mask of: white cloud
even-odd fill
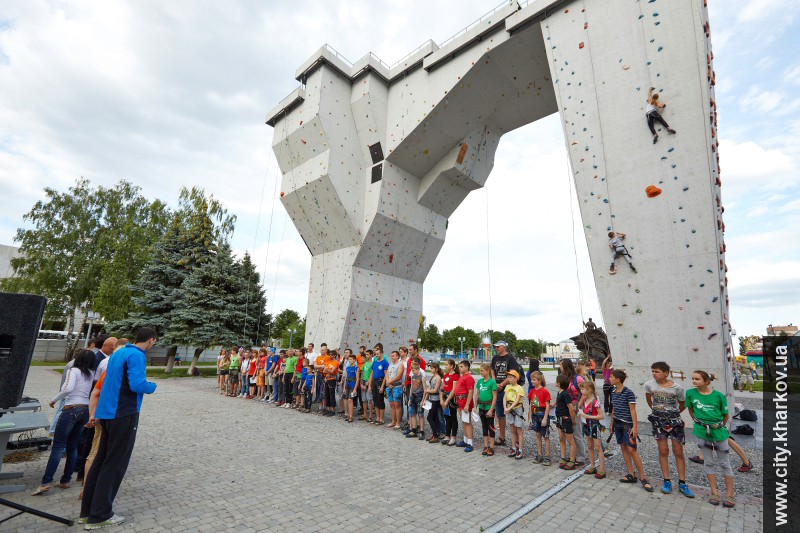
[[[86,0],[81,2],[5,2],[0,27],[0,177],[4,211],[0,216],[0,243],[10,244],[23,215],[49,185],[62,190],[82,175],[103,186],[124,178],[141,186],[147,195],[175,203],[180,186],[198,185],[212,193],[239,217],[233,244],[238,253],[251,250],[260,272],[266,263],[265,284],[273,311],[291,307],[305,314],[310,257],[291,221],[283,232],[285,213],[273,193],[278,177],[271,148],[272,130],[263,124],[263,114],[295,88],[294,71],[317,48],[327,42],[352,61],[371,50],[390,65],[429,38],[439,42],[474,21],[488,9],[485,1],[329,2],[318,0],[276,3],[189,1],[124,3]],[[766,247],[790,254],[780,275],[800,258],[793,233],[796,223],[800,121],[796,118],[798,65],[783,70],[782,85],[747,78],[754,72],[792,63],[768,45],[788,32],[798,11],[797,2],[710,2],[723,119],[721,148],[731,283],[748,305],[758,284],[773,277],[771,263],[751,263]],[[573,247],[572,220],[562,133],[556,116],[504,136],[488,186],[493,328],[556,341],[577,332],[582,314],[602,323],[579,219]],[[485,190],[472,193],[450,220],[447,241],[425,285],[425,312],[432,321],[445,329],[460,324],[479,330],[489,326]],[[756,331],[777,317],[738,306],[734,292],[732,318],[740,331]],[[762,127],[751,118],[776,120],[779,128]],[[268,225],[275,205],[269,257],[266,252]]]

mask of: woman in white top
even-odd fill
[[[655,121],[659,123],[671,134],[676,134],[675,130],[670,127],[660,114],[659,110],[664,108],[667,105],[659,101],[659,93],[653,93],[654,89],[655,88],[651,87],[648,96],[647,104],[645,109],[648,126],[653,136],[653,144],[657,143],[658,137],[654,125]]]
[[[95,357],[91,350],[84,350],[75,359],[73,367],[67,370],[67,374],[60,391],[49,403],[52,409],[61,398],[65,399],[65,404],[57,422],[49,460],[39,488],[34,491],[32,495],[38,495],[49,490],[62,455],[66,449],[66,461],[63,474],[57,486],[61,488],[69,488],[72,474],[77,461],[78,447],[82,436],[83,430],[89,419],[88,407],[94,376],[92,369]]]

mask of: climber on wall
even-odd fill
[[[614,254],[609,271],[610,274],[616,274],[617,270],[615,264],[616,259],[621,256],[625,258],[633,272],[637,273],[636,268],[632,265],[632,260],[628,251],[623,242],[626,235],[623,233],[616,233],[612,231],[608,233],[609,239],[610,237],[609,246],[614,251]]]
[[[670,127],[657,110],[662,109],[667,105],[659,101],[659,93],[653,93],[655,87],[650,87],[646,108],[645,110],[648,126],[653,136],[653,144],[657,143],[658,137],[655,128],[654,123],[657,122],[664,126],[670,134],[674,134],[677,132]]]

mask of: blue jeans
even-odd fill
[[[53,421],[48,431],[49,434],[54,434],[60,415],[65,404],[65,399],[60,399],[57,405],[56,410]]]
[[[61,483],[69,483],[77,461],[78,449],[85,425],[89,419],[88,406],[80,406],[67,410],[63,410],[57,422],[50,456],[41,483],[43,485],[51,485],[62,455],[66,449],[66,461],[63,474],[60,480]]]

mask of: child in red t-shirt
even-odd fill
[[[460,375],[459,379],[447,399],[447,405],[454,397],[459,409],[459,416],[463,424],[464,430],[464,440],[457,443],[456,446],[463,447],[465,452],[469,452],[473,451],[472,441],[474,434],[474,427],[472,421],[472,410],[474,406],[473,398],[475,386],[475,381],[470,372],[470,361],[463,360],[459,362],[458,368]]]
[[[606,477],[605,470],[605,465],[600,432],[600,420],[604,420],[604,414],[598,398],[596,394],[595,384],[591,381],[586,381],[580,384],[582,396],[578,406],[578,415],[583,419],[582,430],[583,434],[586,438],[589,457],[589,466],[584,473],[588,475],[594,475],[598,479],[602,479]],[[595,450],[599,458],[599,470],[594,467],[595,461]]]
[[[453,446],[457,443],[458,421],[458,412],[455,405],[450,405],[451,394],[459,379],[459,375],[455,361],[449,358],[446,363],[446,371],[443,378],[442,395],[442,406],[445,419],[445,436],[442,440],[443,445]]]
[[[531,424],[531,429],[535,432],[536,436],[537,453],[533,460],[534,464],[541,464],[544,466],[551,466],[551,446],[549,436],[549,417],[552,398],[548,390],[545,385],[545,380],[543,374],[539,371],[533,371],[530,376],[531,388],[528,395],[530,409],[529,420]],[[544,454],[542,454],[543,442],[544,440]]]

